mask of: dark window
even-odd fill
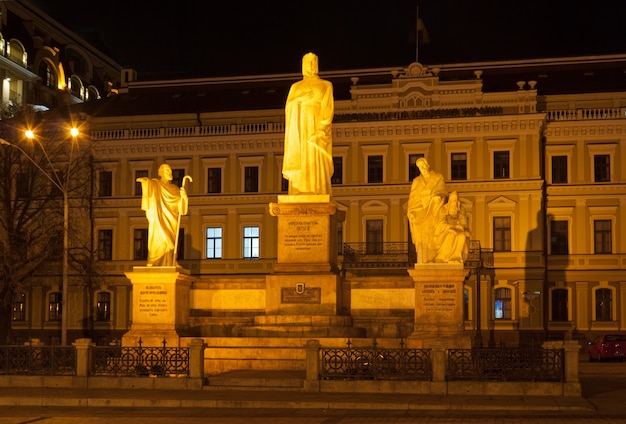
[[[411,181],[415,178],[420,175],[420,171],[416,164],[417,159],[424,157],[424,154],[410,154],[409,157],[408,170],[409,168],[409,181]]]
[[[343,157],[339,156],[340,157],[333,157],[333,164],[334,170],[333,174],[331,178],[331,184],[342,184],[343,182]]]
[[[49,295],[49,318],[48,316],[49,321],[60,321],[62,318],[62,292],[50,292]]]
[[[179,187],[183,186],[182,185],[183,179],[185,175],[185,169],[172,169],[172,179],[171,183]]]
[[[494,154],[494,179],[505,179],[510,177],[509,151],[495,151]]]
[[[568,160],[568,156],[552,156],[552,184],[564,184],[568,182],[567,166]]]
[[[594,220],[594,253],[599,254],[607,254],[612,253],[612,222],[609,220]]]
[[[467,288],[466,287],[463,291],[463,319],[466,321],[470,320],[469,319],[469,292]]]
[[[245,167],[244,172],[244,192],[258,192],[259,179],[258,178],[258,166],[251,166],[249,167]]]
[[[451,180],[467,180],[467,153],[451,153]]]
[[[148,229],[134,229],[134,237],[133,260],[147,260],[148,256]]]
[[[383,183],[383,155],[375,155],[373,156],[368,156],[368,183]]]
[[[598,289],[595,291],[596,321],[612,321],[612,290],[607,288],[602,289]]]
[[[554,255],[568,255],[568,221],[551,221],[550,228],[550,244],[551,248],[550,252]]]
[[[100,292],[97,294],[96,315],[96,321],[110,321],[111,315],[111,294],[107,292]]]
[[[222,227],[210,227],[206,229],[206,259],[222,259]]]
[[[259,227],[244,227],[243,250],[243,257],[246,259],[259,259],[259,250],[260,242],[259,231]]]
[[[366,220],[366,254],[379,254],[383,253],[383,220],[375,219],[377,220]]]
[[[552,305],[551,318],[552,321],[557,321],[561,322],[568,321],[568,291],[565,289],[554,289],[551,293],[552,297],[551,301]]]
[[[99,193],[98,191],[100,197],[108,197],[112,196],[112,171],[101,171],[99,174]]]
[[[12,308],[12,321],[26,321],[26,293],[16,293],[13,295]]]
[[[594,155],[594,182],[610,182],[610,155]]]
[[[98,260],[112,260],[112,247],[113,243],[112,236],[113,235],[112,230],[98,230]]]
[[[287,192],[289,187],[289,180],[288,180],[282,176],[281,177],[281,191],[283,192]]]
[[[493,217],[493,235],[494,239],[493,243],[494,251],[511,251],[511,217]]]
[[[208,168],[207,173],[207,193],[222,193],[222,168]]]
[[[41,61],[38,74],[42,79],[45,86],[50,87],[54,89],[58,89],[58,86],[56,74],[50,65],[46,61]]]
[[[148,177],[148,170],[136,170],[135,173],[135,179],[140,178]],[[142,184],[139,182],[135,181],[135,195],[137,196],[141,196],[142,194]]]
[[[31,196],[31,184],[30,175],[27,173],[18,173],[16,179],[16,194],[18,198],[27,198]]]
[[[497,319],[511,319],[511,290],[507,288],[497,288],[495,291],[494,318]]]

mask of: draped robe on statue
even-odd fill
[[[331,127],[334,111],[333,88],[331,82],[318,78],[317,73],[317,62],[314,71],[305,71],[303,80],[296,82],[291,86],[285,106],[285,142],[282,174],[289,182],[289,194],[331,194],[331,185],[330,180],[333,173],[332,142],[332,131]],[[303,61],[316,59],[309,59],[306,55]]]
[[[152,178],[142,178],[142,202],[141,209],[145,211],[149,223],[148,232],[148,266],[176,266],[175,253],[174,251],[178,234],[178,216],[187,214],[188,199],[184,190],[180,190],[176,185],[164,180]]]

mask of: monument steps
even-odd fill
[[[290,326],[260,326],[246,327],[242,328],[242,335],[245,337],[286,337],[328,338],[349,337],[364,337],[366,333],[365,329],[350,327],[331,327],[309,326],[301,326],[294,325]]]
[[[233,370],[207,377],[203,390],[211,391],[230,390],[262,390],[300,391],[304,388],[305,371],[296,370],[274,371],[240,370]]]

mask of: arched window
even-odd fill
[[[595,317],[596,321],[612,321],[612,290],[607,288],[604,288],[595,290],[595,308],[596,312]]]
[[[70,90],[71,94],[78,98],[83,99],[84,93],[82,80],[77,76],[73,74],[70,78]]]
[[[513,317],[511,315],[512,310],[511,299],[511,289],[502,287],[495,289],[494,316],[495,319],[504,319],[509,320]]]
[[[53,68],[50,64],[43,60],[39,65],[38,74],[42,79],[43,85],[47,87],[54,88],[56,89],[58,85],[58,80],[57,75]]]
[[[563,322],[564,321],[568,321],[568,289],[554,289],[551,293],[551,320]]]

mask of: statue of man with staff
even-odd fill
[[[172,171],[170,165],[164,163],[159,167],[158,174],[159,178],[140,177],[136,181],[142,184],[142,204],[141,209],[145,211],[149,223],[148,232],[148,259],[147,266],[177,266],[176,256],[178,244],[178,236],[180,224],[180,217],[188,213],[188,198],[185,188],[186,180],[193,181],[189,175],[184,177],[180,188],[172,182]]]

